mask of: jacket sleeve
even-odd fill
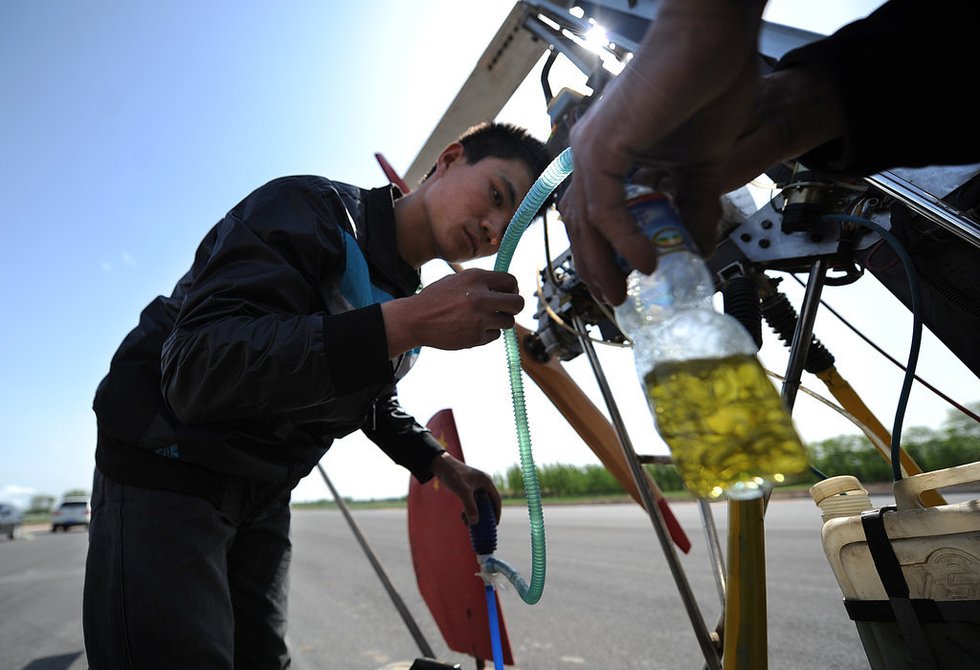
[[[980,135],[977,131],[977,116],[965,96],[976,76],[979,59],[974,43],[980,16],[980,4],[974,0],[891,0],[864,19],[848,24],[832,35],[786,53],[776,69],[805,66],[826,75],[833,84],[843,105],[846,128],[844,139],[825,144],[800,158],[806,165],[820,171],[854,177],[868,175],[888,168],[960,164],[980,161]]]
[[[433,475],[429,467],[434,458],[445,451],[429,430],[418,424],[414,418],[404,411],[394,394],[376,401],[373,415],[361,431],[377,445],[396,463],[408,469],[417,480],[425,484]]]
[[[182,422],[193,423],[248,418],[323,405],[335,397],[376,383],[390,383],[392,376],[380,307],[375,305],[334,315],[327,313],[319,290],[342,274],[345,263],[345,238],[339,223],[347,214],[338,200],[326,193],[328,181],[316,178],[291,177],[275,180],[253,192],[220,222],[198,250],[194,270],[173,329],[162,348],[162,388],[168,407]]]

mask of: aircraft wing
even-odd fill
[[[470,126],[496,117],[547,51],[556,49],[574,57],[569,50],[568,38],[562,34],[568,25],[573,30],[587,28],[590,16],[605,28],[611,40],[626,47],[634,46],[642,37],[650,21],[655,19],[660,0],[561,0],[554,2],[539,0],[520,0],[515,5],[489,44],[461,89],[414,159],[405,176],[407,184],[417,184],[433,165],[440,151]],[[819,34],[787,26],[763,21],[760,37],[760,54],[776,59],[791,49],[819,38]],[[575,18],[567,11],[570,5],[581,7],[585,12],[584,18]],[[555,23],[563,29],[554,29]]]
[[[523,2],[517,2],[477,63],[473,71],[423,146],[406,173],[405,180],[408,184],[417,184],[433,165],[440,151],[455,140],[461,133],[474,124],[494,119],[548,48],[547,44],[522,27],[531,9]]]

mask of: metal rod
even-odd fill
[[[885,171],[880,173],[866,177],[866,181],[886,193],[900,200],[913,210],[931,220],[941,227],[980,249],[980,225],[956,208],[891,172]]]
[[[408,609],[389,578],[380,561],[353,519],[345,502],[332,483],[322,465],[318,462],[317,466],[319,471],[331,492],[335,502],[342,513],[388,594],[409,630],[424,657],[434,659],[434,653]]]
[[[573,319],[574,328],[578,334],[581,345],[587,356],[610,414],[611,421],[615,428],[644,506],[650,518],[700,646],[704,655],[707,667],[713,670],[721,670],[719,657],[680,562],[658,506],[655,502],[646,477],[625,427],[619,410],[586,330],[582,317],[575,315]]]
[[[564,38],[552,28],[541,21],[535,16],[528,16],[523,26],[531,33],[545,42],[551,44],[554,48],[565,56],[583,73],[589,75],[602,63],[598,56],[581,47],[576,43]]]
[[[714,570],[714,575],[722,606],[724,607],[726,596],[726,572],[724,560],[716,525],[708,501],[703,499],[697,499],[705,531],[710,560]]]
[[[810,344],[813,338],[813,331],[817,310],[819,306],[827,268],[827,260],[818,258],[812,265],[806,286],[802,308],[795,327],[790,347],[789,358],[781,389],[781,398],[788,412],[792,414]],[[764,492],[764,503],[767,508],[771,496],[772,488],[766,488]]]
[[[819,304],[827,267],[826,259],[817,259],[811,267],[800,315],[795,328],[790,349],[790,353],[781,393],[782,399],[788,410],[792,413],[801,378],[812,337],[816,314]]]

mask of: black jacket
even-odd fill
[[[317,177],[278,178],[250,194],[221,220],[201,242],[190,270],[178,283],[170,297],[159,296],[143,310],[138,326],[125,337],[96,393],[94,407],[98,421],[97,466],[108,476],[123,483],[200,495],[235,517],[290,489],[316,465],[334,439],[359,429],[423,482],[430,478],[429,463],[442,449],[428,431],[402,411],[395,396],[395,383],[409,369],[417,351],[389,361],[380,302],[413,294],[419,287],[419,274],[398,256],[395,240],[392,188],[367,190]]]
[[[976,112],[967,100],[975,82],[978,60],[975,42],[980,19],[980,3],[975,0],[889,0],[867,17],[843,27],[832,35],[786,53],[777,68],[806,66],[825,75],[833,85],[842,104],[845,124],[843,137],[811,150],[799,158],[809,168],[821,174],[842,177],[860,177],[889,169],[980,163],[980,131]],[[980,253],[976,247],[937,228],[934,224],[902,207],[894,207],[890,228],[914,261],[923,297],[922,317],[926,324],[962,362],[980,377],[980,350],[975,342],[980,323]],[[912,306],[905,266],[889,245],[881,241],[859,256],[859,261],[908,307]],[[980,178],[975,176],[952,193],[937,193],[957,209],[968,212],[980,206]]]
[[[851,177],[865,176],[889,168],[973,163],[980,160],[980,138],[976,112],[966,100],[974,86],[977,60],[975,43],[980,17],[980,4],[974,0],[890,0],[864,19],[846,25],[832,35],[786,53],[776,67],[780,69],[804,65],[823,73],[833,84],[844,107],[845,138],[821,146],[800,158],[807,166],[822,173]]]

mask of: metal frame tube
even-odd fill
[[[660,511],[654,499],[643,470],[625,427],[616,403],[582,319],[576,315],[573,319],[574,328],[578,335],[583,349],[586,354],[610,413],[610,417],[619,438],[632,474],[644,505],[653,525],[705,659],[706,667],[712,670],[721,670],[719,657],[680,562]]]
[[[711,563],[714,569],[714,575],[722,606],[724,607],[726,596],[726,569],[717,529],[709,502],[703,499],[698,499],[698,504],[701,514],[706,537],[707,546]]]
[[[317,467],[339,508],[393,603],[405,623],[423,656],[430,659],[436,659],[433,651],[387,574],[379,559],[369,544],[352,517],[346,504],[334,486],[322,465],[318,463]]]
[[[865,178],[868,183],[906,204],[909,208],[931,220],[941,227],[980,249],[980,225],[956,208],[891,172],[885,171]]]
[[[792,412],[813,333],[816,314],[819,305],[827,268],[827,260],[819,259],[813,263],[807,284],[803,303],[793,336],[787,368],[781,392],[782,399],[790,413]]]

